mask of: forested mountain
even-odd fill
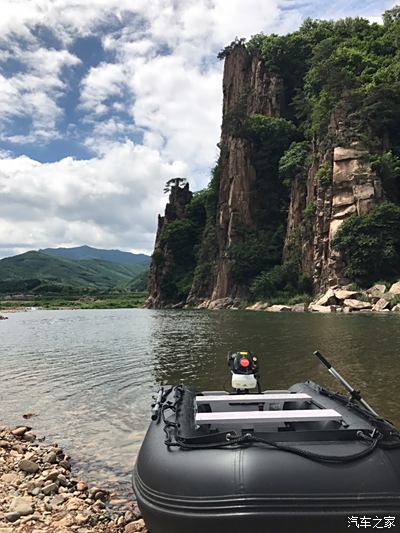
[[[118,250],[113,250],[99,249],[84,245],[84,246],[65,248],[48,248],[39,250],[40,252],[59,257],[63,257],[67,259],[79,260],[84,259],[97,259],[125,264],[150,264],[150,257],[144,254],[135,254]]]
[[[160,307],[167,305],[213,306],[216,301],[265,298],[320,292],[328,287],[353,282],[365,286],[379,280],[390,281],[400,276],[400,42],[400,7],[385,12],[382,25],[359,18],[334,21],[306,20],[298,31],[285,35],[256,35],[248,43],[238,39],[219,53],[224,62],[223,93],[223,118],[220,144],[220,155],[207,188],[192,195],[187,185],[173,184],[164,218],[160,216],[156,243],[151,265],[149,306]]]
[[[125,264],[95,259],[72,260],[59,257],[55,257],[38,251],[31,251],[12,257],[0,260],[0,293],[4,294],[29,293],[41,294],[62,293],[72,293],[90,291],[130,290],[143,290],[143,275],[147,276],[148,265],[141,263]]]

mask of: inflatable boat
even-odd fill
[[[260,391],[258,357],[248,352],[239,352],[228,356],[234,392],[218,391],[197,392],[183,385],[162,387],[153,406],[152,420],[138,456],[133,475],[133,486],[138,504],[150,533],[338,533],[366,528],[400,528],[400,433],[391,423],[380,417],[340,375],[319,352],[314,352],[349,391],[349,396],[332,392],[310,381],[294,385],[286,390]],[[249,392],[253,388],[258,388],[256,393]]]

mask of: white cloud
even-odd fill
[[[83,108],[98,114],[104,112],[108,109],[103,103],[109,98],[115,96],[122,96],[122,88],[124,84],[126,76],[124,72],[124,68],[122,64],[103,63],[98,66],[90,69],[89,74],[81,81],[81,104]],[[102,112],[98,111],[99,106],[102,106]]]
[[[0,255],[2,249],[24,248],[28,249],[49,246],[59,243],[73,245],[77,243],[85,243],[97,246],[143,249],[150,252],[153,245],[158,210],[162,197],[162,187],[167,177],[187,174],[186,164],[179,162],[169,164],[162,161],[159,152],[127,142],[113,147],[103,157],[86,160],[75,160],[70,157],[54,163],[43,164],[24,156],[0,159]]]
[[[73,67],[79,63],[79,59],[65,50],[50,50],[43,48],[35,48],[26,50],[19,46],[14,48],[13,59],[20,61],[24,68],[24,72],[18,72],[12,76],[6,77],[0,74],[0,115],[2,119],[0,123],[0,138],[11,142],[28,143],[53,139],[58,136],[56,124],[62,114],[62,110],[57,102],[67,89],[67,87],[60,77],[63,67]],[[23,134],[10,134],[8,130],[10,122],[18,118],[24,118],[30,121]]]

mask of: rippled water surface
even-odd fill
[[[368,402],[384,416],[400,425],[400,416],[397,401],[400,371],[400,317],[368,314],[346,315],[279,314],[231,311],[157,311],[137,309],[129,310],[35,311],[10,314],[8,321],[0,321],[0,425],[23,423],[22,413],[32,412],[38,415],[29,421],[37,434],[44,434],[57,441],[69,451],[84,478],[97,483],[118,484],[129,491],[130,473],[135,456],[148,424],[152,394],[160,384],[184,382],[200,389],[221,389],[229,383],[226,360],[228,350],[252,350],[262,358],[262,381],[264,388],[286,388],[294,383],[311,379],[339,391],[339,386],[311,354],[316,349],[320,349],[356,388],[360,388]]]

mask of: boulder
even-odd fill
[[[19,469],[27,473],[34,474],[39,471],[39,465],[32,461],[25,459],[24,459],[20,461],[19,465]]]
[[[145,524],[142,518],[138,520],[130,523],[125,526],[124,533],[137,533],[143,531],[145,527]]]
[[[308,310],[312,312],[327,313],[335,313],[336,311],[336,307],[332,305],[326,306],[328,305],[323,305],[311,304],[308,309]]]
[[[395,283],[390,287],[389,292],[393,294],[400,294],[400,281],[399,281]]]
[[[269,304],[265,302],[257,302],[247,307],[246,306],[246,310],[258,311],[262,311],[266,309],[267,308]]]
[[[77,482],[76,487],[77,491],[84,491],[88,490],[88,486],[86,482],[81,480]]]
[[[23,437],[22,437],[24,441],[30,442],[34,442],[36,439],[36,435],[32,432],[28,432],[24,433]]]
[[[20,482],[20,478],[18,474],[15,472],[4,473],[0,478],[0,482],[1,481],[6,484],[11,484],[9,485],[17,484]]]
[[[331,288],[329,288],[324,295],[323,295],[313,303],[317,306],[322,306],[333,305],[337,303],[337,301],[335,295],[335,291]]]
[[[56,452],[52,451],[51,451],[44,455],[43,460],[45,463],[54,464],[57,462],[57,456]]]
[[[20,426],[12,430],[12,434],[17,437],[22,437],[25,433],[31,429],[25,426]]]
[[[381,297],[386,291],[386,286],[383,284],[375,284],[374,286],[370,287],[367,291],[367,292],[370,296],[375,297],[381,298]]]
[[[351,308],[353,310],[359,310],[372,309],[372,304],[368,302],[365,302],[354,299],[345,299],[344,302],[344,306],[347,307]]]
[[[195,306],[195,309],[208,309],[211,304],[211,300],[205,300],[199,303]]]
[[[356,299],[360,296],[360,292],[347,290],[345,289],[338,289],[334,291],[334,295],[338,300],[342,301],[346,299]]]
[[[289,312],[293,309],[292,308],[291,306],[283,305],[273,305],[271,306],[266,308],[265,310],[268,312]]]
[[[392,309],[392,311],[396,312],[400,312],[400,304],[396,304]]]
[[[213,310],[225,309],[231,306],[234,302],[232,298],[228,297],[225,298],[217,299],[210,302],[208,309]]]
[[[4,514],[4,517],[7,521],[12,523],[17,521],[20,517],[19,513],[15,512],[9,512]]]
[[[303,312],[307,311],[308,307],[309,306],[305,303],[299,303],[292,306],[292,312]]]
[[[384,298],[380,298],[375,304],[372,309],[372,311],[376,311],[380,312],[389,308],[389,301],[388,301]]]
[[[42,488],[42,492],[47,496],[58,492],[58,487],[57,483],[50,483]]]
[[[9,512],[18,513],[19,516],[25,516],[29,515],[33,513],[32,502],[30,498],[22,497],[15,497],[12,501],[9,508]]]
[[[66,509],[70,510],[68,511],[74,510],[78,510],[85,506],[83,500],[77,497],[71,497],[66,504]]]

